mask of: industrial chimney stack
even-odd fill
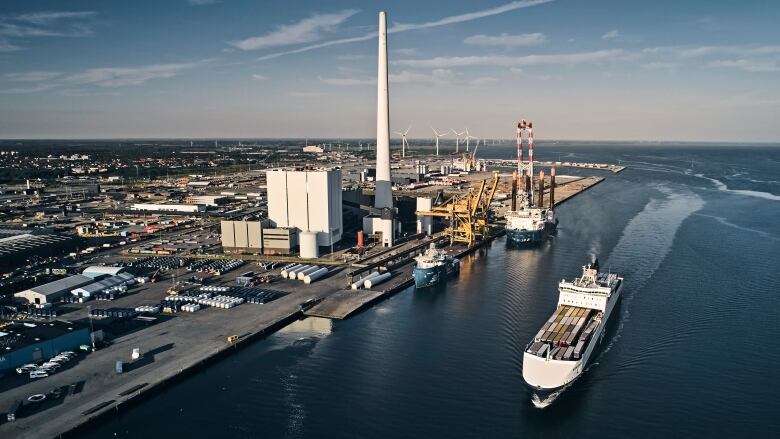
[[[377,156],[375,190],[375,207],[381,209],[393,207],[392,188],[390,173],[389,113],[388,65],[386,18],[385,12],[379,12],[378,53],[377,101],[377,133],[376,156]]]

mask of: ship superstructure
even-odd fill
[[[556,310],[526,347],[523,358],[523,378],[532,389],[541,393],[549,393],[574,381],[583,371],[597,346],[603,339],[607,322],[611,316],[620,296],[624,279],[613,273],[600,273],[597,259],[595,262],[585,265],[581,276],[571,281],[562,280],[559,284],[559,298]]]

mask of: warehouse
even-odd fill
[[[71,294],[87,299],[96,294],[119,289],[131,285],[135,283],[135,277],[129,273],[119,273],[118,275],[109,277],[71,290]]]
[[[295,227],[302,232],[316,232],[318,246],[328,246],[341,240],[343,227],[341,173],[340,169],[277,169],[267,171],[268,201],[268,212],[270,220],[279,228]]]
[[[74,275],[16,293],[15,297],[26,299],[30,304],[42,304],[55,302],[72,290],[96,282],[93,278],[82,275]]]
[[[37,232],[31,233],[0,233],[0,265],[0,269],[4,270],[11,269],[24,263],[29,258],[33,256],[43,257],[56,255],[71,250],[75,244],[75,240],[71,237],[63,236],[51,233],[41,234]]]
[[[14,323],[0,329],[0,346],[3,350],[0,354],[0,374],[25,364],[44,361],[49,359],[61,352],[78,350],[80,345],[92,343],[88,327],[61,321],[54,321],[45,323]]]

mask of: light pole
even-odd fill
[[[94,333],[93,320],[91,310],[91,305],[88,305],[87,307],[90,325],[90,338],[92,346],[93,351],[95,351],[96,350]]]

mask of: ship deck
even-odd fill
[[[550,358],[558,360],[577,361],[584,352],[589,340],[600,323],[600,319],[595,318],[600,314],[598,310],[566,305],[560,305],[539,331],[526,349],[527,353],[546,358],[549,352]]]

